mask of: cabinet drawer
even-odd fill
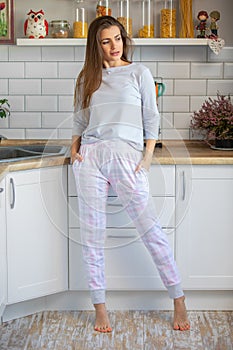
[[[134,225],[126,212],[123,207],[119,202],[118,197],[109,197],[107,208],[107,227],[115,227],[119,228],[130,227],[134,227]],[[155,208],[155,213],[159,220],[162,227],[175,227],[175,197],[153,197],[153,200]],[[69,197],[69,228],[77,228],[80,226],[79,222],[78,197]]]
[[[171,165],[152,165],[149,174],[150,192],[152,196],[175,196],[175,166]],[[75,196],[77,195],[74,177],[72,169],[72,168],[71,164],[68,169],[68,195],[71,196]]]
[[[137,238],[137,232],[133,229],[107,229],[106,236],[105,262],[106,268],[106,272],[107,290],[162,290],[164,288],[157,270],[151,257],[141,240]],[[83,290],[87,289],[86,273],[83,265],[82,254],[82,247],[80,237],[80,233],[78,229],[70,229],[69,233],[70,233],[69,245],[70,259],[69,264],[70,268],[69,272],[70,290]],[[174,230],[165,230],[168,236],[169,244],[174,254]]]

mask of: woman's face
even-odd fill
[[[121,59],[123,52],[123,43],[121,35],[120,30],[117,26],[112,26],[110,27],[102,30],[100,34],[100,42],[103,52],[103,57],[104,65],[107,66],[113,67],[121,64]]]

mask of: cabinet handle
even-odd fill
[[[136,235],[115,235],[111,234],[107,236],[108,238],[121,239],[121,238],[125,239],[128,238],[126,239],[132,238],[134,238],[132,239],[139,237]]]
[[[13,178],[10,178],[10,182],[12,190],[12,202],[10,204],[10,208],[13,209],[15,205],[15,187]]]
[[[184,201],[185,200],[186,190],[186,184],[185,175],[185,171],[182,171],[182,200]]]
[[[0,188],[0,192],[1,194],[4,190],[4,188]]]

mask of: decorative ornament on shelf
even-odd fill
[[[199,23],[196,27],[196,29],[198,32],[197,38],[206,38],[206,32],[207,28],[206,24],[208,17],[209,17],[207,12],[203,10],[201,12],[200,10],[197,16]]]
[[[48,23],[44,17],[44,11],[41,9],[40,11],[36,12],[32,10],[28,13],[28,17],[24,24],[24,30],[25,36],[26,36],[31,39],[36,39],[45,38],[48,34]]]
[[[202,105],[200,110],[193,113],[191,121],[191,129],[200,131],[199,132],[213,149],[222,149],[233,150],[233,106],[230,95],[221,95],[218,91],[217,95],[217,99],[213,99],[209,97]]]

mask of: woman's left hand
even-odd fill
[[[144,168],[148,171],[149,171],[153,156],[153,153],[147,150],[146,150],[143,158],[137,166],[135,170],[135,172],[138,172],[142,169],[140,168]]]

